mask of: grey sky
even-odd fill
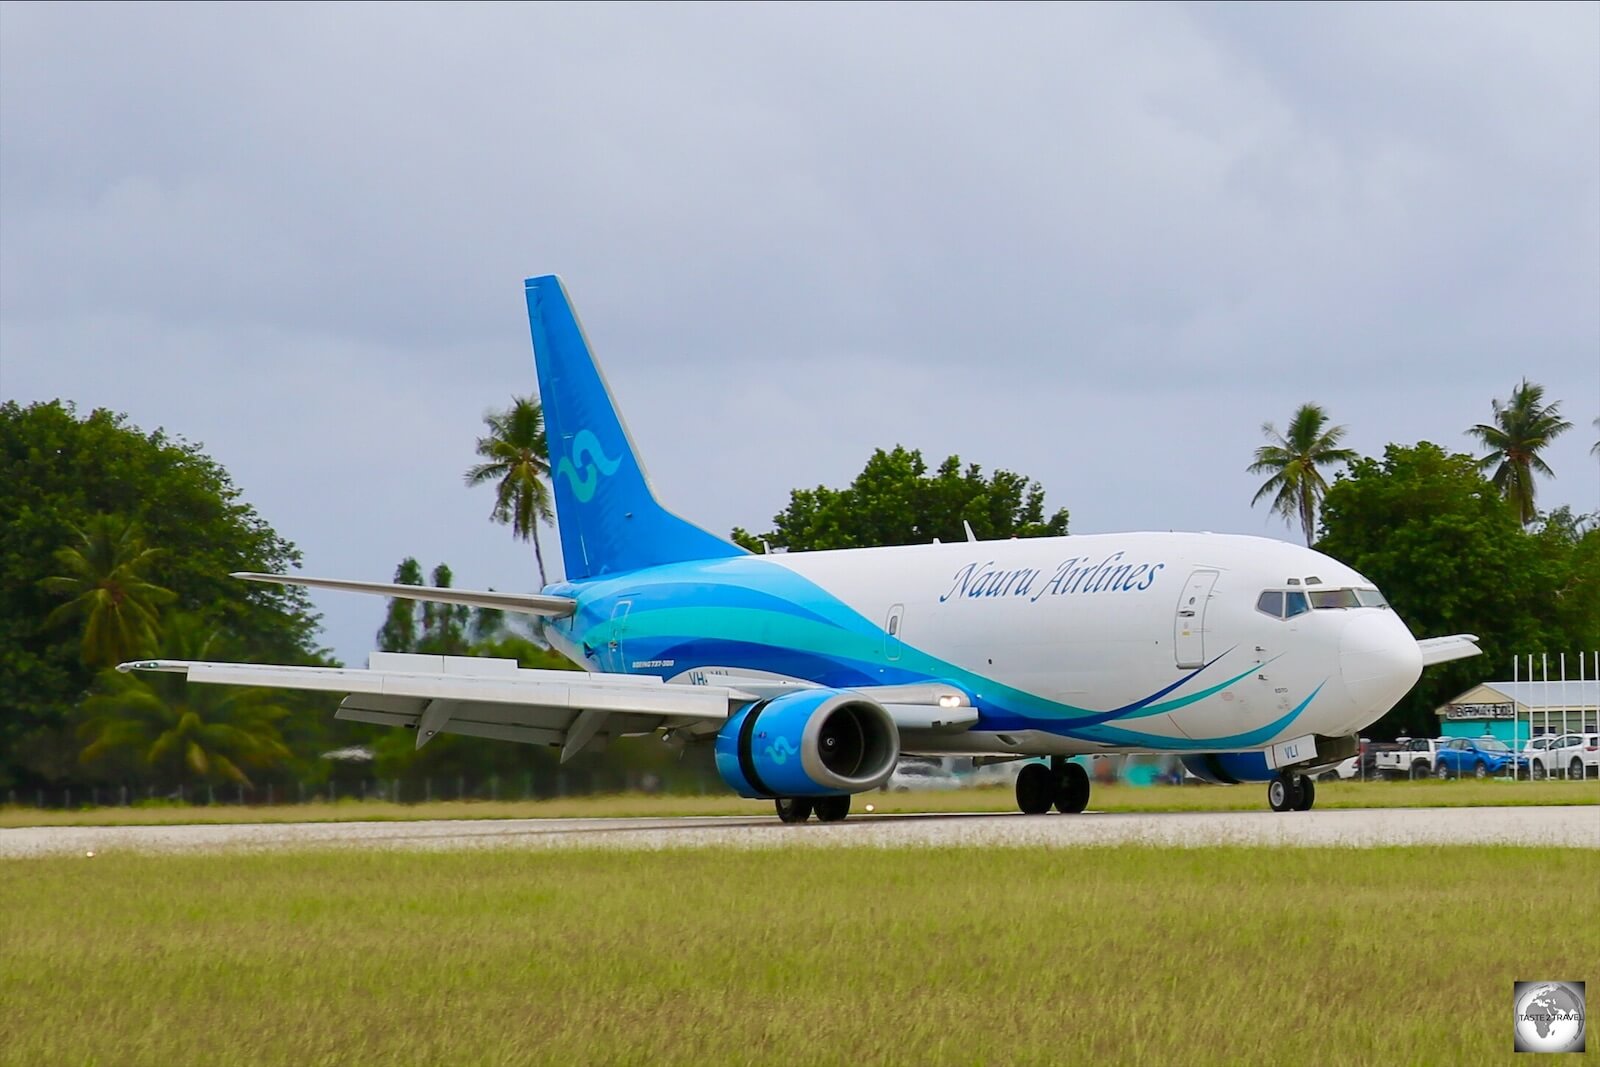
[[[1036,476],[1080,532],[1181,527],[1297,536],[1250,500],[1258,480],[1244,472],[1266,419],[1282,424],[1300,401],[1322,401],[1363,453],[1427,438],[1456,449],[1523,375],[1542,383],[1576,426],[1547,456],[1559,479],[1539,484],[1541,504],[1600,511],[1600,466],[1588,454],[1600,405],[1600,6],[540,7],[91,7],[0,5],[0,397],[110,407],[205,444],[267,520],[304,550],[307,573],[387,580],[401,556],[451,563],[461,586],[531,587],[532,555],[487,521],[490,494],[461,487],[482,412],[534,387],[520,279],[562,273],[664,500],[711,529],[764,528],[795,486],[847,482],[874,448],[899,443]],[[329,645],[360,663],[383,616],[381,601],[319,594]]]

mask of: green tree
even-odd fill
[[[174,593],[147,581],[144,577],[162,550],[145,547],[135,524],[117,515],[94,515],[82,529],[72,525],[73,542],[57,550],[53,557],[60,574],[40,580],[40,586],[51,594],[72,598],[52,611],[43,624],[52,628],[77,619],[82,628],[81,657],[86,665],[97,668],[109,667],[146,652],[157,640],[159,607],[174,600]]]
[[[83,705],[85,720],[77,731],[86,744],[80,757],[85,764],[141,768],[150,780],[165,787],[224,782],[252,785],[247,769],[270,770],[291,758],[277,724],[291,713],[281,701],[282,694],[274,690],[188,683],[184,675],[164,673],[121,673],[109,671],[101,676],[100,687]],[[230,659],[233,652],[216,629],[198,617],[180,615],[168,617],[161,648],[163,658],[202,660]]]
[[[1554,473],[1538,454],[1573,424],[1559,417],[1559,403],[1542,404],[1544,388],[1525,379],[1513,389],[1509,402],[1504,405],[1497,399],[1492,401],[1493,424],[1478,424],[1465,431],[1490,450],[1477,461],[1484,469],[1495,467],[1492,483],[1502,496],[1514,503],[1524,526],[1536,518],[1534,473],[1554,477]]]
[[[1271,496],[1273,510],[1290,523],[1298,516],[1308,547],[1315,538],[1318,506],[1329,488],[1319,468],[1354,461],[1356,452],[1337,446],[1347,429],[1342,426],[1328,426],[1326,412],[1317,404],[1305,403],[1294,412],[1286,434],[1280,434],[1271,422],[1264,423],[1261,430],[1273,442],[1257,449],[1248,473],[1272,475],[1255,493],[1252,506]]]
[[[841,490],[823,486],[792,491],[788,508],[774,517],[772,531],[757,536],[737,527],[731,536],[752,551],[762,551],[762,543],[798,551],[965,540],[964,519],[982,540],[1065,535],[1070,517],[1065,508],[1044,517],[1044,489],[1024,476],[1001,469],[986,478],[978,464],[962,465],[958,456],[949,456],[931,474],[921,452],[896,445],[891,451],[876,450],[850,486]]]
[[[417,601],[403,598],[390,598],[385,622],[376,635],[379,650],[404,653],[416,651],[418,636]],[[396,568],[393,580],[395,584],[420,586],[424,583],[420,566],[414,557],[406,557]]]
[[[1567,647],[1585,635],[1563,629],[1578,615],[1579,600],[1572,600],[1574,615],[1564,618],[1558,607],[1572,597],[1594,602],[1595,574],[1573,574],[1581,564],[1572,538],[1554,530],[1545,542],[1524,530],[1513,507],[1494,493],[1475,459],[1423,441],[1412,448],[1390,444],[1382,459],[1360,458],[1328,491],[1323,508],[1324,535],[1317,548],[1350,565],[1378,584],[1394,609],[1419,638],[1460,633],[1478,634],[1484,655],[1427,668],[1417,686],[1374,728],[1378,736],[1437,733],[1436,707],[1483,679],[1505,672],[1513,654]]]
[[[148,547],[162,550],[143,569],[142,580],[173,592],[175,609],[201,614],[233,636],[252,659],[284,663],[328,662],[316,641],[316,619],[303,588],[243,583],[229,577],[232,571],[286,572],[299,564],[299,553],[244,501],[225,470],[192,443],[128,425],[126,417],[101,409],[84,415],[60,401],[23,406],[11,401],[0,403],[0,788],[68,782],[83,774],[70,718],[94,680],[94,670],[83,662],[80,632],[42,625],[62,598],[40,586],[39,578],[59,573],[54,554],[99,514],[116,514],[136,523]]]
[[[472,610],[467,606],[424,601],[420,605],[423,628],[417,642],[417,651],[437,655],[469,655],[468,632]],[[439,563],[432,572],[432,585],[437,588],[450,588],[453,580],[452,570],[445,564]]]
[[[548,584],[538,533],[539,524],[552,520],[551,492],[547,480],[550,474],[548,448],[541,404],[532,398],[514,397],[512,406],[504,411],[490,411],[483,416],[489,432],[477,440],[476,453],[484,461],[469,468],[464,478],[468,487],[494,481],[496,496],[490,519],[496,522],[511,525],[515,537],[533,543],[541,588]]]
[[[1595,444],[1591,447],[1591,454],[1593,455],[1600,456],[1600,440],[1597,440]],[[1596,417],[1593,421],[1593,424],[1597,430],[1600,430],[1600,417]]]

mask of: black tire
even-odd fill
[[[1568,776],[1569,780],[1584,780],[1585,776],[1585,769],[1580,758],[1575,757],[1570,764],[1568,770]]]
[[[1293,810],[1298,811],[1309,811],[1314,804],[1316,783],[1308,776],[1298,776],[1298,797]]]
[[[1533,781],[1541,781],[1545,779],[1547,775],[1543,762],[1536,759],[1531,761],[1530,766],[1530,776]]]
[[[1430,776],[1432,769],[1427,760],[1420,760],[1413,763],[1410,768],[1409,777],[1412,780],[1418,780],[1426,778]]]
[[[803,798],[787,798],[781,797],[775,799],[775,807],[781,822],[788,823],[802,823],[808,820],[813,810],[813,801]]]
[[[1016,779],[1016,799],[1020,811],[1025,814],[1043,814],[1049,811],[1055,800],[1055,783],[1048,767],[1038,763],[1031,763],[1022,768]]]
[[[1488,770],[1486,764],[1481,760],[1476,762],[1474,769],[1474,777],[1481,780],[1488,777]]]
[[[1286,812],[1294,810],[1299,800],[1301,791],[1296,787],[1293,776],[1281,774],[1271,780],[1268,786],[1268,796],[1269,806],[1276,812]]]
[[[818,821],[827,823],[841,821],[847,817],[851,803],[850,794],[817,798],[812,803]]]
[[[1448,766],[1442,761],[1435,765],[1434,772],[1435,777],[1439,779],[1447,779],[1451,777]]]
[[[1074,763],[1067,763],[1064,768],[1060,780],[1055,783],[1054,805],[1059,812],[1066,814],[1075,814],[1083,812],[1087,806],[1091,790],[1091,783],[1086,771],[1081,765]]]

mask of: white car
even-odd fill
[[[1362,757],[1358,754],[1335,765],[1317,773],[1316,777],[1320,780],[1327,781],[1338,779],[1351,779],[1360,777],[1361,772],[1360,763]]]
[[[1554,735],[1531,738],[1523,747],[1519,753],[1517,763],[1519,776],[1530,773],[1535,780],[1541,780],[1550,776],[1557,765],[1547,751],[1552,742],[1560,739]]]
[[[1600,733],[1564,734],[1551,741],[1546,748],[1547,769],[1563,775],[1570,779],[1581,779],[1591,775],[1600,776]]]
[[[938,765],[924,762],[901,761],[897,766],[887,783],[886,788],[891,791],[901,791],[957,788],[960,784],[959,779],[951,772]]]

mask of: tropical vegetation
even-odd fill
[[[516,396],[508,410],[487,412],[483,418],[489,432],[477,440],[476,451],[481,460],[464,474],[468,487],[493,482],[496,496],[490,519],[498,523],[511,525],[515,537],[533,544],[541,589],[549,584],[537,531],[540,524],[553,520],[552,496],[548,482],[550,467],[542,408],[537,399]]]
[[[1271,474],[1252,499],[1252,506],[1270,497],[1273,510],[1290,522],[1298,518],[1308,546],[1314,542],[1318,508],[1328,488],[1320,469],[1355,460],[1356,452],[1338,445],[1347,430],[1342,426],[1329,426],[1327,413],[1316,403],[1305,403],[1295,411],[1285,433],[1280,433],[1270,421],[1262,424],[1262,431],[1272,442],[1258,448],[1248,471],[1253,474]]]
[[[1490,450],[1477,461],[1483,469],[1494,468],[1492,483],[1501,494],[1515,505],[1523,524],[1532,523],[1537,518],[1535,473],[1551,478],[1555,474],[1539,455],[1553,440],[1571,427],[1572,423],[1559,417],[1559,403],[1543,404],[1543,387],[1524,378],[1512,391],[1509,401],[1503,405],[1498,399],[1492,400],[1493,422],[1476,424],[1467,430],[1468,435],[1477,439]]]

